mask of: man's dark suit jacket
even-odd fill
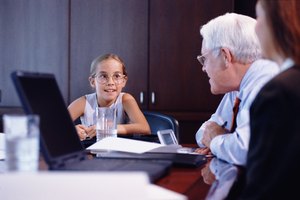
[[[248,155],[245,178],[245,186],[240,199],[300,199],[300,108],[300,66],[295,66],[279,74],[265,85],[258,94],[250,109],[250,120],[251,136]]]

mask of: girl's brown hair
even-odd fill
[[[94,59],[91,64],[90,71],[90,76],[93,77],[96,75],[96,70],[99,63],[105,60],[109,59],[113,59],[121,63],[122,65],[122,69],[123,73],[127,78],[127,73],[126,69],[125,64],[121,58],[115,54],[110,54],[112,53],[108,54],[101,55]]]

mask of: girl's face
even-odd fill
[[[272,36],[271,31],[268,22],[266,18],[266,14],[260,2],[258,0],[258,2],[256,5],[256,16],[257,22],[255,28],[256,33],[260,42],[260,43],[262,50],[263,57],[267,58],[268,59],[275,60],[276,58],[276,54],[277,54],[275,50],[276,49],[274,45],[273,38],[273,34]]]
[[[96,70],[96,75],[94,78],[90,78],[90,83],[93,88],[95,88],[97,95],[98,102],[99,106],[104,107],[106,107],[112,105],[115,101],[117,97],[125,86],[126,85],[127,77],[124,77],[121,63],[114,59],[108,59],[99,63]]]

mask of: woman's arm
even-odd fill
[[[123,107],[128,116],[130,121],[129,124],[119,124],[117,128],[118,128],[118,134],[135,134],[133,133],[142,134],[151,134],[150,128],[148,123],[144,115],[140,109],[136,101],[133,96],[127,93],[126,92],[123,96],[122,101]]]

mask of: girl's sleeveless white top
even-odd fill
[[[91,93],[93,94],[89,94],[85,95],[86,99],[86,103],[84,113],[84,115],[80,117],[81,123],[87,126],[90,126],[96,124],[96,109],[98,106],[96,93]],[[125,124],[129,122],[129,121],[128,117],[123,108],[122,99],[122,98],[125,93],[120,93],[115,102],[110,107],[116,108],[117,125],[118,124]]]

